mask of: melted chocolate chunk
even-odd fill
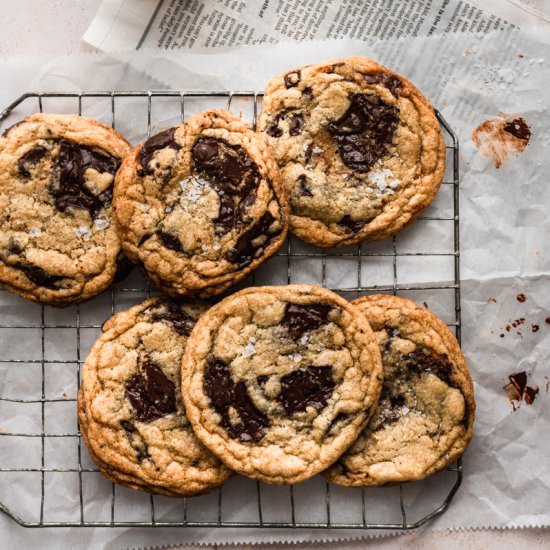
[[[213,408],[221,417],[221,424],[227,432],[230,437],[246,442],[259,442],[265,433],[265,429],[270,425],[268,417],[254,405],[248,394],[245,382],[240,380],[236,385],[231,376],[229,365],[210,354],[207,360],[207,367],[205,371],[203,385],[206,395],[210,398]],[[232,425],[230,417],[230,409],[237,413],[240,422]]]
[[[341,118],[329,124],[328,129],[337,143],[342,160],[345,165],[359,172],[368,172],[375,163],[386,155],[388,146],[392,143],[394,133],[397,128],[399,121],[398,109],[383,102],[380,97],[370,94],[350,94],[350,106]]]
[[[223,234],[228,232],[234,227],[235,219],[235,202],[231,195],[225,194],[220,196],[220,205],[218,217],[214,221],[217,234]]]
[[[517,138],[528,142],[530,139],[532,134],[529,127],[523,118],[517,118],[509,122],[504,125],[504,131],[509,133]]]
[[[162,369],[149,358],[147,358],[141,363],[139,372],[127,381],[125,386],[126,390],[126,396],[129,400],[134,410],[137,420],[143,422],[149,422],[176,412],[176,405],[175,386],[173,382],[167,378]]]
[[[367,222],[366,220],[353,220],[349,214],[346,214],[338,223],[345,231],[350,232],[357,232],[361,230]]]
[[[192,147],[192,156],[195,170],[209,180],[220,196],[220,211],[218,216],[214,221],[217,234],[223,234],[229,232],[235,227],[239,227],[247,216],[248,211],[256,199],[256,190],[260,181],[260,174],[257,166],[252,160],[244,148],[237,145],[231,145],[222,139],[212,138],[199,138]]]
[[[307,407],[312,407],[319,412],[325,407],[332,394],[335,384],[332,378],[332,366],[308,366],[310,367],[300,368],[286,375],[281,378],[281,391],[276,400],[281,404],[288,415],[305,411]]]
[[[28,265],[17,263],[12,266],[21,270],[30,281],[39,286],[57,291],[62,285],[59,283],[67,277],[52,275],[48,273],[38,266]]]
[[[397,96],[399,91],[401,87],[401,81],[397,78],[387,74],[383,73],[379,73],[377,74],[370,74],[364,75],[364,80],[369,84],[373,84],[382,83],[385,87],[389,89],[393,96]]]
[[[312,197],[313,195],[307,186],[307,184],[308,180],[306,175],[304,174],[300,174],[302,175],[298,176],[297,181],[299,185],[299,193],[301,196],[305,196]]]
[[[178,252],[182,252],[183,250],[180,240],[175,236],[169,233],[160,230],[156,233],[161,243],[162,241],[163,246],[167,248]]]
[[[45,147],[37,146],[29,151],[19,158],[18,163],[18,168],[19,172],[22,176],[27,178],[31,176],[30,172],[30,168],[40,161],[48,151]]]
[[[301,79],[301,72],[302,71],[298,70],[286,74],[284,78],[285,87],[288,89],[292,87],[296,87],[299,83]]]
[[[266,131],[269,136],[277,138],[283,136],[284,130],[280,127],[280,123],[284,120],[288,120],[289,130],[289,135],[294,136],[301,134],[304,127],[304,119],[302,113],[288,110],[283,110],[276,115]]]
[[[177,333],[183,336],[188,337],[191,333],[196,321],[178,305],[172,302],[167,301],[163,301],[158,304],[155,304],[144,310],[151,313],[151,321],[154,322],[164,321],[168,322]]]
[[[234,247],[228,250],[226,254],[226,259],[233,264],[238,264],[241,268],[251,263],[255,257],[259,256],[271,239],[282,232],[280,228],[270,231],[270,227],[275,220],[271,213],[268,211],[261,216],[257,222],[240,235]],[[264,235],[266,238],[260,242],[252,242]]]
[[[409,353],[406,357],[406,365],[410,371],[417,374],[426,373],[434,374],[450,387],[460,389],[460,388],[452,379],[452,365],[447,356],[432,353],[421,348]]]
[[[121,427],[125,430],[127,434],[131,434],[135,432],[136,432],[136,430],[135,426],[132,422],[124,420],[123,419],[120,423]]]
[[[155,152],[161,149],[168,148],[178,150],[182,147],[174,140],[174,136],[176,128],[171,128],[162,131],[150,137],[143,145],[138,155],[138,160],[143,170],[143,174],[151,174],[155,171],[148,166],[153,157]]]
[[[259,386],[263,388],[267,382],[269,378],[269,376],[267,375],[262,375],[258,376],[256,380],[257,380]]]
[[[304,126],[304,122],[303,115],[299,113],[292,115],[289,119],[289,135],[294,136],[301,134]]]
[[[313,96],[313,91],[312,87],[308,86],[302,90],[302,94],[308,97],[308,98],[312,98]]]
[[[8,253],[10,254],[19,255],[23,253],[24,249],[19,243],[12,239],[9,240],[8,249]]]
[[[281,324],[286,327],[292,339],[297,340],[306,332],[314,330],[329,322],[328,321],[328,315],[332,307],[330,304],[318,303],[299,305],[300,304],[287,303]]]
[[[93,169],[100,173],[108,173],[114,175],[119,168],[120,160],[102,151],[88,147],[66,139],[60,139],[59,144],[59,153],[54,162],[54,174],[50,186],[50,193],[54,196],[56,208],[63,213],[69,207],[88,210],[91,217],[95,216],[100,209],[112,200],[112,189],[108,189],[96,196],[84,186],[85,180],[85,173],[88,168]]]

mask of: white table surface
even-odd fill
[[[47,55],[61,55],[75,53],[86,50],[79,40],[93,18],[101,0],[0,0],[0,18],[3,30],[0,34],[0,56],[7,58],[18,56]],[[499,550],[550,549],[550,529],[537,529],[492,531],[431,532],[428,527],[416,532],[398,537],[346,543],[331,543],[322,546],[328,550],[353,550],[366,547],[374,547],[386,550],[421,548],[443,548],[450,550],[466,548],[470,550],[499,548]],[[250,547],[258,550],[263,547],[273,550],[287,550],[289,545],[265,545]],[[302,544],[295,547],[305,550],[312,550],[321,546],[317,544]],[[13,523],[9,523],[4,529],[25,529]],[[162,545],[162,536],[160,530],[157,544]]]

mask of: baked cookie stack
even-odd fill
[[[436,196],[445,169],[445,147],[439,123],[429,103],[412,83],[368,58],[353,57],[287,71],[268,83],[256,133],[226,110],[204,111],[178,126],[164,130],[133,148],[115,131],[95,121],[72,115],[32,115],[6,131],[0,140],[0,282],[11,291],[37,302],[61,306],[93,297],[111,284],[127,257],[140,268],[157,289],[171,297],[150,299],[108,319],[83,366],[77,413],[82,435],[93,461],[109,480],[140,490],[171,496],[191,496],[205,493],[223,484],[234,472],[273,484],[299,483],[321,472],[334,483],[355,487],[378,486],[420,479],[446,467],[460,456],[471,440],[475,409],[472,382],[456,339],[440,319],[407,299],[374,294],[349,302],[329,290],[309,285],[247,288],[213,304],[198,300],[219,295],[249,275],[281,247],[288,231],[319,247],[337,247],[389,237],[416,219]]]

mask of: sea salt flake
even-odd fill
[[[308,337],[309,338],[307,334],[305,334],[300,338],[299,343],[302,345],[306,345],[308,341]]]
[[[215,244],[212,246],[213,250],[217,251],[220,250],[221,246],[219,244]]]
[[[98,218],[94,220],[94,224],[97,229],[102,230],[108,228],[110,225],[110,221],[104,218]]]
[[[316,146],[314,148],[313,146],[312,152],[315,154],[320,154],[324,152],[325,151],[321,148]]]
[[[250,336],[249,342],[251,342],[253,344],[257,342],[257,339],[256,338],[252,336],[251,338]]]
[[[38,228],[34,228],[36,229],[33,229],[28,232],[29,236],[33,237],[37,237],[41,235],[42,231]]]
[[[249,343],[249,344],[246,345],[242,354],[243,357],[249,357],[255,354],[257,352],[256,351],[253,345]]]
[[[295,363],[299,363],[302,359],[302,355],[298,353],[293,355],[292,359]]]

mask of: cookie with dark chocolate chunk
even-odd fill
[[[198,438],[231,469],[268,483],[284,484],[304,481],[332,464],[354,441],[372,414],[378,400],[382,380],[381,355],[367,321],[345,300],[328,290],[308,285],[249,288],[228,297],[203,314],[188,340],[182,368],[182,387],[187,414]]]
[[[414,220],[433,200],[442,181],[445,167],[445,146],[439,123],[430,104],[411,82],[366,57],[353,57],[289,70],[270,81],[265,92],[259,127],[281,171],[291,210],[290,230],[304,241],[323,247],[337,247],[389,237]]]
[[[242,279],[278,250],[287,234],[288,208],[278,169],[262,139],[237,118],[225,111],[214,110],[200,113],[178,127],[165,130],[151,137],[128,155],[117,177],[114,202],[116,219],[124,250],[129,258],[142,264],[151,280],[162,290],[174,296],[193,294],[204,296],[216,295]]]
[[[150,299],[109,319],[103,326],[103,333],[94,345],[84,365],[78,399],[80,429],[91,457],[105,476],[111,480],[133,488],[170,496],[191,496],[208,492],[222,484],[230,475],[230,471],[197,440],[187,419],[181,393],[181,363],[188,336],[205,305],[197,303],[178,304],[162,299]]]
[[[381,351],[384,374],[384,383],[376,412],[356,442],[326,473],[327,478],[340,485],[360,487],[377,486],[421,479],[450,465],[464,452],[472,436],[475,408],[472,382],[462,353],[454,336],[444,322],[427,310],[404,298],[382,295],[372,295],[353,301],[352,305],[367,319],[375,333]]]
[[[120,254],[120,246],[111,217],[112,190],[115,176],[123,157],[130,148],[128,143],[117,131],[94,120],[72,115],[35,114],[10,127],[0,138],[0,280],[0,284],[23,297],[34,301],[60,306],[87,299],[101,292],[111,284],[117,272]]]

